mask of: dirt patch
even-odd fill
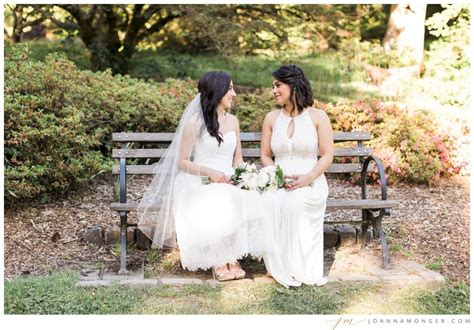
[[[84,243],[81,239],[83,229],[93,224],[106,225],[119,223],[118,214],[109,210],[109,205],[114,199],[113,179],[108,177],[98,179],[84,190],[49,204],[33,203],[5,211],[4,229],[5,243],[5,278],[17,275],[35,275],[46,274],[52,270],[67,268],[77,269],[94,267],[112,271],[118,269],[120,251],[117,246],[107,247],[100,247]],[[388,188],[389,198],[399,201],[400,206],[392,211],[392,215],[386,218],[385,226],[392,254],[399,254],[423,264],[430,264],[450,279],[469,282],[469,182],[467,177],[455,177],[450,179],[442,180],[439,185],[430,187],[424,186],[396,185]],[[155,255],[150,251],[143,251],[132,249],[129,253],[128,261],[131,268],[137,268],[152,265],[149,271],[163,274],[184,275],[189,272],[181,269],[177,251]],[[328,178],[330,190],[330,198],[360,198],[360,188],[340,179]],[[139,200],[150,179],[137,177],[129,181],[128,200],[133,201]],[[330,212],[326,215],[329,220],[360,219],[360,211]],[[252,273],[259,274],[265,272],[262,262],[244,259],[241,265]],[[379,242],[373,241],[367,249],[377,254],[381,253]],[[374,186],[369,189],[369,196],[379,196],[378,187]],[[190,274],[209,277],[211,271]],[[136,213],[130,213],[129,222],[136,222]],[[325,254],[330,258],[330,251]]]

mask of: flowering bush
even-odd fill
[[[367,146],[372,147],[374,155],[381,159],[385,171],[390,182],[399,182],[430,183],[437,178],[450,175],[459,172],[468,165],[467,159],[460,159],[456,156],[459,146],[456,142],[456,138],[440,128],[441,126],[432,115],[421,111],[410,112],[395,105],[386,104],[376,101],[358,101],[317,106],[326,110],[330,118],[334,131],[367,131],[372,133],[373,139],[367,143]]]

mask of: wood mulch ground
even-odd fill
[[[5,278],[17,275],[37,275],[46,274],[53,270],[66,268],[79,269],[98,267],[116,271],[119,263],[119,250],[117,246],[101,247],[84,243],[81,239],[84,228],[96,224],[105,226],[119,223],[118,214],[109,210],[109,204],[115,199],[111,176],[98,179],[84,190],[49,204],[32,203],[5,210],[4,227],[4,236]],[[390,243],[391,253],[397,253],[424,264],[436,263],[440,268],[440,272],[451,280],[469,282],[470,238],[469,177],[458,177],[443,180],[435,186],[408,185],[402,184],[389,187],[389,198],[399,201],[400,207],[392,210],[392,215],[385,218],[385,229]],[[330,197],[358,197],[360,193],[356,186],[350,186],[349,182],[329,177]],[[153,259],[153,253],[134,249],[129,254],[130,267],[141,266]],[[147,184],[148,179],[134,178],[129,182],[129,201],[138,200]],[[328,219],[347,219],[347,217],[360,218],[360,212],[328,212]],[[368,247],[376,252],[381,247],[374,241]],[[370,188],[370,195],[377,196],[378,190],[375,186]],[[130,217],[130,222],[137,221],[133,212]],[[176,269],[170,261],[169,270]]]

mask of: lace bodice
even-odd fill
[[[287,116],[281,111],[273,126],[271,141],[271,147],[272,151],[275,156],[275,164],[279,164],[283,169],[284,173],[289,175],[294,174],[303,174],[308,172],[317,164],[318,144],[318,137],[316,129],[307,109],[299,115],[292,118]],[[290,139],[287,133],[288,126],[291,122],[292,120],[295,126],[293,134]]]
[[[227,175],[231,175],[235,172],[232,166],[234,154],[237,144],[236,133],[235,129],[223,134],[223,141],[219,146],[217,140],[206,131],[204,131],[203,135],[196,143],[194,151],[194,162],[200,165],[208,167],[216,170],[221,171]]]

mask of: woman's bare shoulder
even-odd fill
[[[230,113],[227,113],[227,114],[233,123],[234,122],[239,122],[239,121],[238,117]]]
[[[281,111],[282,110],[276,109],[271,109],[266,115],[264,121],[269,121],[272,125],[276,119]]]
[[[311,115],[320,116],[322,116],[327,115],[325,111],[321,109],[313,107],[311,107],[308,109]]]
[[[322,120],[326,120],[326,118],[328,118],[327,112],[323,110],[318,108],[317,108],[312,107],[308,109],[310,115],[313,121],[314,122],[316,123]]]
[[[227,112],[228,119],[231,124],[232,127],[237,130],[239,129],[239,121],[238,117],[232,114],[228,113]]]

